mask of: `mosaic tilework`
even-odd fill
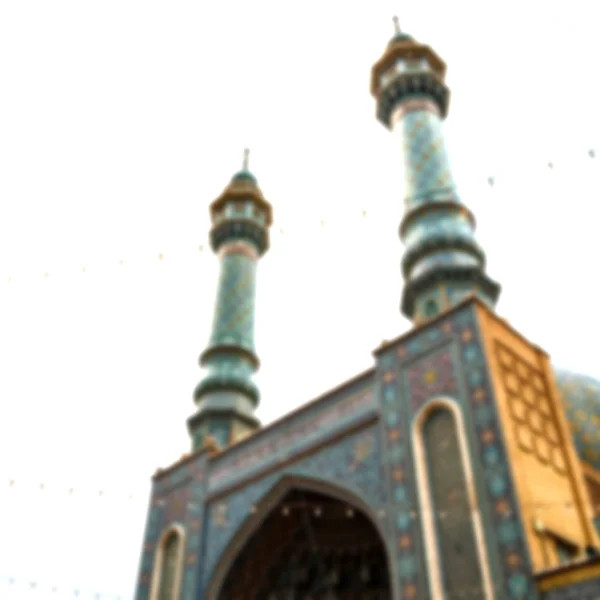
[[[221,260],[221,268],[212,334],[210,345],[217,345],[223,343],[239,345],[250,350],[254,349],[254,309],[256,274],[257,261],[241,253],[224,255]]]
[[[163,516],[164,508],[155,497],[155,489],[152,490],[151,498],[146,525],[139,572],[138,584],[135,598],[138,600],[147,600],[149,597],[153,563],[155,549],[161,534],[161,525],[163,521]]]
[[[452,190],[454,183],[451,174],[449,160],[445,149],[441,118],[433,112],[426,110],[407,112],[396,125],[396,129],[401,132],[405,167],[405,196],[410,207],[416,205],[429,199],[430,194],[441,191]]]
[[[421,531],[415,494],[416,484],[412,467],[410,440],[410,429],[414,412],[412,406],[422,406],[425,399],[455,387],[455,397],[463,406],[471,447],[479,458],[476,462],[476,487],[481,506],[491,560],[492,577],[497,596],[513,600],[529,600],[537,597],[537,591],[530,575],[531,570],[521,526],[518,507],[511,479],[495,406],[494,392],[489,378],[473,307],[467,306],[439,323],[419,332],[396,347],[388,349],[379,357],[384,438],[386,442],[385,459],[391,490],[393,519],[390,523],[395,529],[398,540],[396,551],[397,576],[406,596],[412,598],[427,598],[424,562],[419,540]],[[417,372],[423,374],[429,371],[423,366],[417,366],[418,362],[436,369],[436,377],[429,375],[429,384],[421,378],[417,387],[410,383],[409,373],[414,381],[418,379]],[[410,394],[417,389],[417,397],[414,401]],[[432,351],[432,357],[423,356]],[[448,363],[448,353],[452,358]]]
[[[597,600],[600,596],[600,578],[598,579],[590,580],[551,590],[542,594],[542,600]]]
[[[187,534],[187,546],[185,554],[185,563],[183,576],[181,600],[193,600],[198,583],[198,570],[202,549],[202,534],[201,527],[204,511],[204,500],[206,492],[206,483],[205,474],[207,457],[204,460],[191,467],[190,472],[191,477],[189,499],[185,523],[185,527]]]
[[[210,542],[203,567],[203,585],[205,590],[220,557],[240,527],[251,514],[252,505],[258,503],[280,479],[284,475],[300,476],[315,479],[348,489],[356,494],[376,510],[384,505],[386,494],[383,483],[383,469],[378,425],[374,425],[349,435],[337,442],[297,462],[282,468],[214,503],[207,508],[206,536],[210,538]]]
[[[142,561],[136,596],[136,600],[148,600],[153,566],[157,543],[165,529],[176,523],[184,526],[187,541],[184,558],[184,567],[181,594],[181,600],[190,600],[194,599],[201,544],[201,525],[203,517],[203,505],[205,493],[205,482],[206,456],[201,456],[197,460],[183,465],[170,474],[154,484],[152,494],[142,553]]]
[[[433,396],[444,395],[454,396],[458,388],[454,370],[453,360],[450,347],[446,346],[442,349],[436,351],[421,360],[417,361],[407,369],[406,376],[408,383],[408,388],[411,407],[414,414],[418,413],[426,401]]]
[[[600,470],[600,381],[587,376],[575,374],[565,370],[555,368],[554,371],[558,388],[561,394],[577,451],[581,459],[587,462],[596,468]]]
[[[274,463],[283,456],[290,455],[315,442],[317,438],[340,427],[344,427],[361,418],[368,412],[376,409],[376,401],[371,378],[367,376],[351,384],[348,388],[335,393],[313,406],[292,416],[278,425],[274,430],[260,433],[241,447],[235,448],[216,459],[210,475],[209,491],[212,493],[226,485],[230,485],[243,476],[248,476]]]

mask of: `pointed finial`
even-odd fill
[[[244,148],[243,168],[244,171],[247,171],[249,167],[249,155],[250,151],[247,147],[245,150]]]
[[[395,34],[400,34],[401,32],[399,20],[400,19],[396,16],[394,16],[393,19]]]

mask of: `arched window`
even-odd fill
[[[179,600],[179,589],[183,563],[184,537],[183,532],[180,527],[173,527],[164,534],[162,539],[157,548],[153,586],[152,600]]]
[[[450,402],[441,401],[429,406],[415,425],[415,455],[426,547],[431,569],[432,598],[436,600],[473,596],[474,590],[478,590],[481,598],[493,598],[490,574],[487,564],[482,525],[476,506],[472,506],[473,475],[468,454],[468,445],[460,413]]]
[[[179,535],[173,530],[169,535],[163,547],[162,561],[160,577],[160,584],[158,596],[158,600],[175,600],[174,596],[175,578],[177,567],[177,563],[179,547]]]
[[[426,302],[425,307],[425,315],[427,318],[431,318],[437,315],[438,313],[438,305],[437,303],[434,299],[430,299]]]

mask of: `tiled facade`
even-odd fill
[[[154,481],[149,510],[149,515],[146,527],[136,596],[136,600],[149,600],[154,563],[158,542],[163,532],[173,525],[181,525],[186,533],[186,543],[181,591],[181,600],[191,600],[196,597],[196,592],[199,582],[198,571],[204,538],[202,530],[205,510],[207,459],[207,454],[201,453],[195,460],[186,462],[164,477]]]
[[[493,597],[514,600],[571,598],[567,588],[539,595],[533,576],[506,449],[474,304],[471,300],[447,316],[377,351],[375,372],[369,372],[268,429],[215,457],[203,452],[155,480],[143,550],[137,600],[148,600],[154,552],[161,533],[174,523],[182,524],[188,533],[182,595],[182,600],[203,600],[215,569],[233,539],[253,516],[253,512],[284,477],[313,481],[344,489],[367,503],[381,523],[398,598],[435,598],[431,593],[423,533],[422,501],[416,481],[413,423],[432,400],[443,398],[455,403],[463,416],[474,470],[476,494],[485,530],[485,552],[493,583]],[[593,583],[578,584],[578,590],[592,589]]]
[[[535,592],[530,574],[529,562],[519,519],[519,507],[513,489],[500,427],[494,404],[494,392],[488,379],[485,355],[479,339],[478,328],[472,309],[464,308],[455,315],[410,337],[402,344],[386,348],[379,356],[382,385],[382,421],[389,459],[387,465],[394,519],[392,523],[399,541],[395,550],[398,563],[398,575],[407,594],[412,593],[414,598],[427,598],[427,571],[419,566],[425,564],[422,548],[420,506],[416,487],[411,442],[412,422],[427,401],[440,396],[448,397],[458,404],[465,418],[472,455],[479,458],[476,470],[476,488],[488,537],[489,555],[497,557],[490,564],[498,596],[513,599],[535,598]],[[405,536],[410,537],[411,545],[404,542]]]

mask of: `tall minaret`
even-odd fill
[[[398,135],[401,146],[404,166],[404,213],[399,232],[405,247],[401,270],[405,281],[401,306],[401,311],[417,325],[450,308],[468,295],[475,294],[491,307],[495,306],[501,287],[485,274],[485,254],[474,238],[475,220],[472,213],[460,200],[452,175],[442,130],[442,122],[448,113],[449,91],[445,84],[446,63],[429,47],[419,43],[399,29],[398,19],[394,18],[396,32],[382,56],[372,69],[371,92],[377,101],[377,119]]]
[[[249,151],[245,149],[243,169],[235,174],[224,191],[210,206],[212,225],[210,236],[211,248],[220,257],[221,267],[211,337],[207,348],[200,356],[200,364],[207,372],[195,390],[194,397],[198,410],[187,422],[195,451],[210,440],[222,448],[252,433],[260,424],[254,413],[259,401],[259,391],[251,378],[260,365],[254,346],[254,308],[258,259],[265,253],[269,245],[269,228],[272,222],[272,208],[263,196],[255,178],[248,170]]]

